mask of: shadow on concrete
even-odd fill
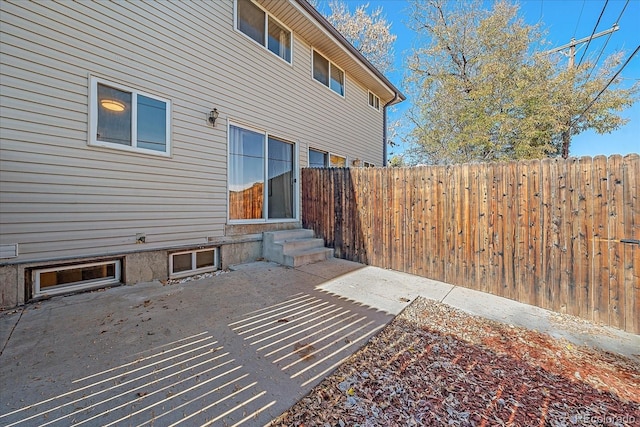
[[[2,379],[0,425],[189,425],[264,425],[296,402],[393,318],[389,313],[332,295],[316,287],[363,268],[360,264],[334,259],[329,261],[294,269],[268,263],[245,264],[233,271],[208,279],[171,285],[153,282],[55,298],[1,314],[0,321],[4,349],[0,357],[0,375]]]

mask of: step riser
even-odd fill
[[[324,248],[324,239],[300,239],[298,240],[294,240],[282,242],[275,242],[275,245],[280,245],[282,248],[282,254],[288,254],[293,251],[299,250],[303,250],[315,248]]]
[[[310,254],[298,255],[284,255],[284,265],[292,267],[296,267],[326,260],[333,257],[333,250],[328,248],[324,248],[325,250]]]
[[[266,242],[271,243],[281,241],[296,240],[310,238],[314,238],[314,234],[313,230],[303,229],[297,229],[293,230],[286,230],[271,232],[265,232],[263,237]]]

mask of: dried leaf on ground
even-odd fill
[[[418,298],[386,328],[293,407],[273,422],[273,426],[323,426],[327,425],[389,426],[393,425],[412,426],[446,425],[469,426],[627,426],[640,424],[640,366],[635,360],[585,347],[577,346],[541,333],[480,318],[434,301]]]

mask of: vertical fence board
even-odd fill
[[[623,239],[640,239],[640,155],[551,160],[393,169],[378,168],[346,169],[303,169],[302,174],[302,222],[336,250],[336,256],[386,268],[391,268],[503,296],[557,311],[565,312],[640,334],[640,245],[622,243]]]
[[[457,285],[454,275],[454,265],[456,238],[455,210],[459,189],[455,181],[455,175],[453,171],[454,166],[447,166],[445,169],[445,185],[447,197],[443,197],[443,204],[445,208],[445,215],[444,219],[446,226],[446,249],[444,253],[445,259],[445,277],[444,281],[450,283]]]
[[[401,206],[400,205],[399,195],[404,189],[399,187],[399,168],[393,168],[390,173],[389,189],[391,196],[390,198],[391,202],[391,209],[393,217],[392,226],[390,230],[389,240],[390,248],[389,269],[399,270],[400,268],[397,261],[399,254],[399,239],[400,213]]]
[[[443,275],[443,270],[441,269],[442,261],[440,249],[443,245],[435,243],[444,238],[443,229],[444,225],[443,216],[442,198],[440,193],[441,187],[439,172],[441,168],[435,166],[432,170],[433,183],[432,184],[431,193],[433,202],[432,219],[436,218],[440,219],[437,222],[435,221],[430,224],[432,228],[431,238],[428,243],[428,249],[432,255],[431,276],[437,280],[444,280]]]
[[[437,267],[439,259],[434,242],[437,242],[439,230],[441,226],[441,221],[439,221],[438,210],[439,204],[437,174],[437,168],[433,167],[427,169],[427,187],[425,190],[426,197],[428,198],[427,209],[427,216],[425,220],[425,227],[428,231],[423,250],[428,254],[429,264],[425,273],[426,276],[435,278],[440,277],[438,268]]]
[[[568,207],[570,200],[569,192],[567,183],[568,167],[568,163],[574,159],[570,159],[566,161],[557,161],[556,164],[558,168],[558,175],[559,203],[556,220],[559,232],[558,240],[559,244],[559,264],[560,296],[559,300],[560,312],[566,313],[569,293],[570,279],[568,275],[569,263],[570,227],[570,223],[568,220],[569,211]]]
[[[551,235],[552,231],[551,226],[551,187],[550,180],[552,159],[545,159],[541,161],[540,177],[541,185],[541,204],[540,208],[541,230],[541,241],[540,245],[541,251],[541,259],[539,276],[541,284],[542,294],[540,295],[541,307],[546,308],[551,308],[549,301],[551,293],[551,288],[549,280],[550,276],[550,271],[549,266],[551,262],[551,252],[550,248],[551,244]]]
[[[630,154],[623,159],[623,180],[625,188],[624,197],[624,209],[625,225],[624,238],[640,241],[640,156],[636,154]],[[626,243],[624,247],[625,264],[624,268],[625,296],[625,330],[631,330],[640,333],[640,244]]]
[[[500,179],[498,191],[498,197],[499,221],[497,225],[496,230],[499,236],[498,241],[498,251],[499,255],[498,262],[498,271],[497,280],[500,285],[500,291],[499,295],[509,298],[511,297],[511,283],[507,281],[507,271],[509,262],[508,257],[510,256],[508,246],[507,248],[508,230],[510,222],[509,201],[507,195],[509,184],[509,163],[502,163],[500,169]]]
[[[425,176],[424,174],[425,168],[418,168],[413,172],[414,179],[413,183],[414,189],[413,198],[414,196],[414,204],[412,214],[413,221],[417,223],[416,227],[415,258],[418,261],[413,270],[416,275],[424,276],[426,267],[430,262],[428,255],[424,249],[424,242],[426,235],[426,228],[425,224],[426,218],[425,206],[426,202],[425,197]]]
[[[560,194],[557,161],[554,159],[550,164],[548,180],[549,188],[549,221],[548,225],[550,238],[545,249],[549,251],[547,276],[548,290],[548,297],[547,302],[549,308],[555,311],[560,311],[562,298],[561,294],[562,290],[560,278],[560,237],[561,233],[560,226],[560,219],[558,215],[561,209],[559,200]]]
[[[373,239],[374,235],[373,229],[374,219],[373,207],[377,204],[375,199],[375,191],[377,191],[375,185],[375,168],[367,168],[365,171],[365,182],[367,183],[367,187],[361,192],[361,199],[366,209],[366,215],[363,226],[366,234],[365,249],[366,247],[366,264],[371,264],[374,257],[373,253],[375,247]]]
[[[597,156],[593,159],[594,167],[594,181],[595,187],[593,207],[594,209],[594,256],[593,267],[595,282],[593,295],[594,321],[609,324],[609,246],[608,241],[609,237],[608,222],[608,192],[607,159],[603,156]]]
[[[532,304],[542,306],[544,292],[541,283],[541,255],[542,230],[540,218],[541,204],[540,174],[541,164],[537,160],[530,162],[530,168],[528,176],[528,187],[529,195],[527,200],[529,216],[528,225],[529,241],[527,249],[529,262],[529,273],[530,287],[533,293],[533,299]]]
[[[387,269],[386,258],[387,243],[386,236],[386,227],[385,225],[388,219],[388,214],[390,207],[386,198],[386,175],[382,169],[376,169],[377,174],[376,179],[377,187],[379,192],[377,196],[376,217],[376,223],[377,243],[376,247],[378,263],[376,265]]]
[[[593,272],[591,267],[593,263],[594,232],[593,225],[593,195],[594,191],[593,172],[593,165],[591,157],[582,157],[579,161],[578,192],[578,212],[574,219],[579,224],[580,240],[579,252],[577,256],[581,257],[583,262],[580,271],[576,274],[577,288],[577,300],[580,306],[577,315],[586,319],[592,319],[593,315],[591,283],[593,283]]]
[[[465,211],[468,212],[465,222],[465,226],[468,230],[466,243],[464,242],[466,249],[464,257],[468,260],[467,266],[466,283],[465,287],[470,287],[474,289],[480,289],[477,277],[478,276],[479,246],[479,237],[478,228],[480,221],[479,207],[480,209],[479,188],[476,174],[478,166],[473,164],[466,168],[467,176],[467,180],[466,184],[468,197],[466,201]]]
[[[392,171],[381,171],[381,177],[383,201],[381,213],[382,217],[382,246],[381,250],[382,254],[382,268],[390,268],[389,257],[390,259],[390,251],[392,250],[391,241],[389,237],[391,232],[390,232],[393,222],[393,211],[392,198],[390,197],[392,189],[390,187],[392,180]]]
[[[579,182],[580,176],[578,158],[572,158],[567,160],[566,180],[567,193],[566,210],[564,215],[567,235],[566,242],[568,247],[564,253],[567,288],[567,301],[566,312],[571,315],[577,315],[580,309],[580,305],[577,299],[578,289],[581,278],[581,271],[584,266],[581,249],[580,223],[583,222],[577,217],[580,212],[579,189]]]
[[[408,233],[407,206],[408,202],[407,200],[409,193],[407,190],[406,172],[406,168],[397,168],[398,174],[398,181],[395,187],[400,189],[397,196],[399,203],[399,218],[397,234],[398,248],[396,256],[397,258],[397,270],[403,271],[407,271],[407,247],[405,244],[407,239],[412,236]]]
[[[496,165],[493,169],[494,172],[492,184],[491,199],[492,221],[490,226],[491,255],[488,282],[487,287],[489,292],[498,295],[504,294],[502,289],[504,285],[501,274],[502,243],[502,218],[503,212],[501,207],[502,195],[502,165]]]
[[[524,302],[533,303],[533,293],[529,286],[528,273],[529,264],[527,247],[528,241],[528,206],[527,202],[528,192],[528,182],[527,177],[529,168],[527,162],[518,162],[515,166],[515,197],[513,201],[515,220],[515,235],[514,280],[516,295],[515,299]]]
[[[489,291],[488,283],[489,279],[488,270],[490,262],[490,254],[491,250],[490,241],[490,219],[492,215],[489,199],[489,193],[493,179],[493,168],[485,168],[480,165],[474,165],[475,169],[475,179],[479,187],[479,203],[478,242],[478,249],[479,253],[477,265],[477,271],[478,289],[485,292]]]
[[[410,214],[408,228],[409,226],[414,234],[408,239],[411,252],[410,263],[410,268],[411,274],[419,275],[424,273],[420,267],[425,262],[423,254],[420,247],[422,240],[422,221],[424,217],[420,210],[422,205],[422,200],[420,196],[420,175],[418,170],[414,169],[408,169],[407,172],[409,179],[409,188],[411,188],[411,195]]]
[[[618,154],[609,158],[607,166],[608,171],[609,217],[608,215],[609,235],[609,272],[610,276],[609,289],[609,305],[610,325],[620,328],[624,328],[624,313],[622,313],[624,306],[624,291],[623,287],[624,273],[624,265],[623,261],[624,251],[619,240],[624,238],[623,196],[622,190],[621,158]]]
[[[346,224],[351,225],[346,227],[347,243],[349,248],[350,256],[346,259],[353,259],[361,263],[360,254],[360,240],[359,236],[360,232],[359,215],[359,204],[354,189],[358,185],[359,181],[360,168],[348,168],[346,191],[346,195],[350,198],[346,205],[347,215]]]

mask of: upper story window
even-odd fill
[[[374,109],[379,110],[380,106],[380,100],[378,96],[369,91],[369,105],[374,108]]]
[[[236,28],[253,40],[287,62],[291,64],[291,50],[292,32],[277,21],[264,10],[250,0],[236,0]]]
[[[170,151],[170,101],[93,77],[91,77],[91,103],[90,107],[91,125],[89,143],[93,145],[154,154],[169,155]]]
[[[331,89],[335,92],[344,97],[344,71],[337,67],[337,66],[315,50],[313,50],[313,78]]]

